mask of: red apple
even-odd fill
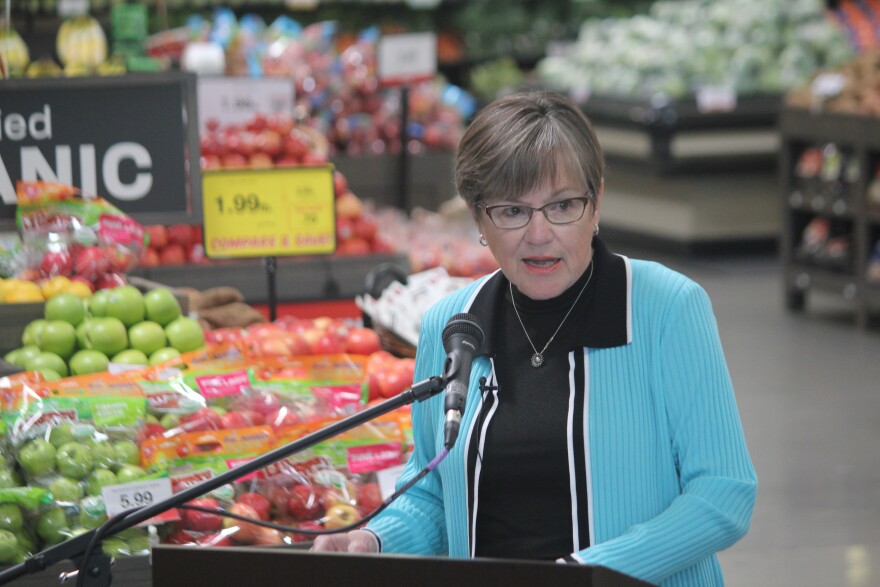
[[[236,527],[237,531],[229,535],[235,542],[245,544],[252,544],[256,541],[256,537],[259,526],[239,520],[235,518],[225,517],[223,520],[223,528],[229,528]],[[229,512],[249,519],[260,519],[257,511],[248,504],[236,502],[229,507]]]
[[[65,276],[70,276],[73,271],[73,259],[70,252],[67,249],[55,252],[46,252],[43,257],[39,266],[40,273],[48,277],[52,277],[60,275]]]
[[[337,218],[349,218],[354,219],[363,214],[363,205],[360,199],[351,192],[349,191],[337,196],[335,206]]]
[[[178,265],[186,263],[186,256],[185,249],[180,244],[172,243],[162,248],[159,253],[159,260],[162,265]]]
[[[334,190],[336,197],[348,191],[348,183],[346,177],[340,171],[336,170],[334,172]]]
[[[122,285],[126,285],[127,281],[124,276],[118,273],[105,273],[97,278],[95,282],[95,290],[111,289]]]
[[[223,518],[218,514],[204,512],[200,511],[181,508],[181,519],[186,529],[204,532],[211,532],[220,530],[223,525]],[[187,503],[190,505],[212,509],[219,509],[219,504],[214,498],[198,498]]]
[[[235,501],[238,503],[243,503],[253,508],[258,515],[259,519],[263,520],[267,520],[270,518],[271,502],[264,496],[256,492],[246,492],[238,496]]]
[[[155,267],[161,264],[159,253],[156,249],[152,247],[148,247],[144,252],[139,262],[142,267]]]
[[[82,276],[90,281],[95,282],[98,278],[109,270],[110,263],[104,250],[97,246],[90,246],[84,248],[79,252],[74,261],[74,270],[76,274]]]
[[[231,411],[221,416],[221,428],[225,430],[249,427],[255,424],[245,412]]]
[[[355,237],[354,222],[349,218],[337,218],[336,223],[336,235],[338,241],[343,241]]]
[[[364,240],[371,242],[375,237],[378,230],[378,226],[376,220],[369,216],[362,215],[354,219],[353,227],[355,236]]]
[[[221,157],[222,168],[243,168],[248,166],[248,159],[241,154],[233,152]]]
[[[168,244],[168,235],[166,227],[162,225],[157,224],[155,225],[147,225],[145,228],[149,235],[149,246],[159,249]]]
[[[264,420],[264,424],[269,425],[276,429],[280,429],[300,424],[302,423],[302,419],[296,411],[286,406],[283,406],[276,410],[266,414]]]
[[[266,416],[277,411],[282,407],[282,403],[279,397],[270,391],[260,390],[248,398],[247,403],[247,409],[252,410],[263,416],[265,421]]]
[[[291,115],[283,112],[279,112],[271,115],[267,118],[267,127],[275,131],[282,136],[289,134],[294,127],[294,120]]]
[[[252,154],[248,159],[248,167],[256,169],[266,169],[274,167],[274,163],[270,155],[259,151]]]
[[[180,418],[179,427],[186,432],[197,432],[211,430],[219,430],[223,428],[223,424],[222,417],[215,411],[206,407],[202,407],[192,413],[184,415]]]
[[[337,246],[336,253],[342,255],[366,255],[371,253],[371,246],[369,242],[360,238],[355,237],[339,242]]]
[[[339,354],[345,352],[345,346],[337,337],[329,333],[323,333],[314,343],[309,346],[312,354],[320,355],[333,354]]]
[[[393,369],[384,373],[376,373],[378,387],[380,395],[385,398],[390,398],[398,394],[403,391],[412,383],[412,379],[407,379],[404,373],[397,369]]]
[[[379,335],[373,330],[369,328],[354,328],[349,331],[345,341],[345,351],[352,354],[369,355],[377,351],[381,350],[381,343]]]
[[[177,244],[186,249],[190,247],[195,241],[194,227],[186,224],[176,224],[168,227],[167,232],[168,243]]]
[[[307,520],[316,518],[320,516],[323,510],[319,496],[309,485],[301,484],[297,484],[292,489],[288,498],[287,505],[287,510],[290,515],[299,520]]]
[[[357,504],[365,515],[376,509],[381,505],[383,501],[378,483],[374,482],[366,482],[358,485],[356,495]]]
[[[196,544],[196,535],[188,530],[178,529],[168,534],[162,542],[166,544],[179,545],[187,545]]]

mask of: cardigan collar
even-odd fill
[[[581,346],[593,348],[610,348],[627,344],[632,341],[631,308],[631,272],[628,258],[610,252],[600,238],[594,237],[593,242],[594,284],[590,285],[592,300],[587,309],[581,327],[576,330]],[[494,345],[491,337],[495,322],[499,296],[504,296],[509,282],[499,269],[483,281],[475,295],[471,297],[469,306],[463,310],[477,317],[486,335],[480,354],[494,355]]]

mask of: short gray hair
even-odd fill
[[[590,121],[573,101],[559,94],[534,91],[510,95],[494,101],[481,110],[467,128],[459,145],[455,162],[455,183],[459,194],[471,205],[494,198],[512,199],[534,189],[553,184],[563,171],[574,181],[581,181],[589,196],[595,201],[604,176],[604,155]]]

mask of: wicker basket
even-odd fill
[[[416,347],[403,339],[394,332],[374,323],[373,328],[379,336],[381,345],[383,349],[396,356],[402,358],[414,358],[416,354]]]

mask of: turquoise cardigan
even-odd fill
[[[584,374],[587,397],[585,413],[585,462],[590,544],[572,555],[581,563],[608,567],[649,582],[671,587],[724,585],[715,553],[732,545],[748,531],[758,483],[748,452],[710,301],[704,290],[690,279],[659,264],[609,254],[621,269],[619,295],[626,298],[623,343],[609,348],[583,348]],[[383,552],[472,557],[471,531],[475,526],[479,478],[467,466],[468,445],[481,439],[474,422],[481,403],[479,380],[494,381],[492,358],[482,355],[473,362],[467,401],[458,441],[443,462],[367,526],[379,537]],[[445,356],[440,334],[450,316],[467,311],[485,286],[502,277],[498,271],[442,299],[425,314],[420,331],[415,376],[417,381],[441,374]],[[442,449],[444,415],[442,394],[412,407],[415,448],[399,484],[417,473]]]

